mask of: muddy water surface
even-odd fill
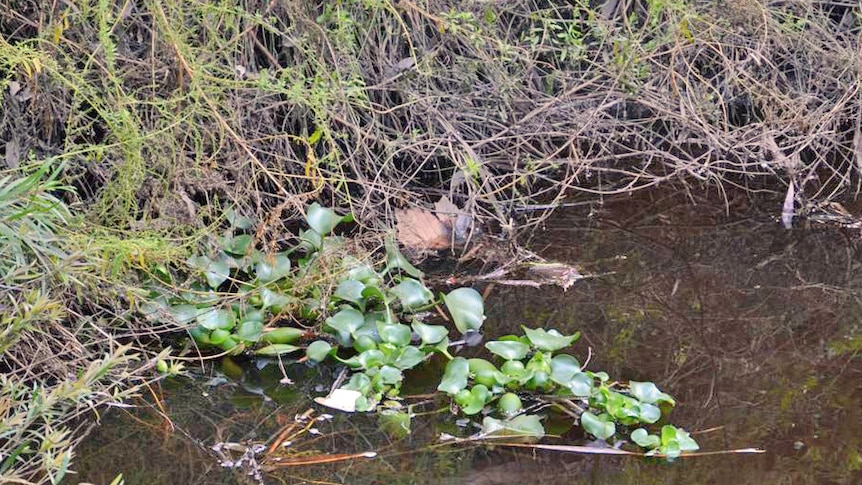
[[[432,484],[728,484],[862,484],[862,268],[858,233],[815,227],[784,230],[771,214],[758,214],[741,201],[727,212],[725,205],[646,195],[607,203],[600,209],[567,212],[551,219],[530,239],[532,249],[547,258],[578,265],[582,272],[605,275],[578,282],[566,292],[551,288],[493,286],[488,295],[486,337],[518,332],[520,325],[555,327],[566,333],[582,331],[576,350],[581,358],[590,354],[590,370],[605,370],[619,379],[652,380],[680,402],[671,419],[694,433],[704,451],[754,447],[766,449],[763,455],[692,457],[670,464],[634,458],[568,455],[476,446],[440,446],[436,438],[442,433],[463,434],[443,402],[419,398],[410,436],[401,437],[377,416],[338,414],[296,437],[285,457],[319,457],[323,454],[375,451],[378,456],[315,466],[282,467],[264,476],[265,483]],[[208,449],[217,442],[237,443],[238,448],[264,441],[296,415],[314,407],[309,398],[324,394],[335,369],[288,366],[285,373],[296,385],[278,384],[284,376],[276,364],[260,368],[234,359],[195,370],[196,379],[166,383],[157,392],[159,399],[131,414],[117,412],[107,415],[79,454],[75,482],[107,483],[121,471],[129,484],[198,484],[255,483],[254,478],[222,467]],[[435,385],[442,369],[433,364],[413,374],[408,393],[422,394]],[[567,429],[564,421],[552,416],[545,426],[575,444],[580,435]]]

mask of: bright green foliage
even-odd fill
[[[501,415],[510,418],[523,410],[522,398],[513,391],[521,393],[528,391],[538,396],[551,395],[562,397],[575,404],[574,409],[580,413],[580,423],[584,431],[601,440],[622,439],[628,427],[649,425],[658,422],[663,416],[662,406],[669,412],[675,404],[673,397],[661,392],[654,383],[631,381],[627,387],[611,382],[607,373],[585,371],[574,356],[560,352],[577,340],[578,334],[566,336],[555,330],[533,329],[524,328],[524,336],[508,335],[486,343],[485,347],[503,361],[499,369],[491,362],[478,358],[469,359],[453,358],[447,366],[439,390],[450,395],[465,415],[475,415],[492,404]],[[654,454],[661,454],[673,459],[682,452],[697,450],[697,445],[684,430],[666,426],[662,430],[662,438],[651,434],[644,428],[638,428],[629,435],[631,441]],[[538,437],[544,434],[538,416],[530,416],[529,426],[518,427],[520,433]],[[513,430],[501,423],[512,423],[486,417],[484,433],[488,433]],[[528,417],[522,414],[515,419]]]
[[[256,356],[304,358],[316,364],[331,358],[349,367],[354,372],[342,389],[358,392],[355,404],[356,411],[373,411],[384,401],[389,408],[398,400],[405,373],[437,353],[449,359],[437,390],[449,394],[464,416],[497,411],[505,420],[488,416],[483,420],[484,433],[540,437],[545,434],[539,416],[524,414],[523,396],[555,395],[573,403],[584,431],[603,441],[627,437],[639,446],[672,459],[684,452],[697,449],[697,444],[681,429],[666,425],[659,435],[649,434],[647,426],[658,422],[676,404],[672,397],[660,391],[654,383],[631,381],[627,387],[611,381],[606,373],[585,371],[576,357],[562,352],[576,341],[580,334],[564,335],[556,330],[523,328],[524,335],[506,335],[484,345],[500,365],[482,358],[453,357],[449,354],[450,328],[424,323],[419,312],[439,302],[420,279],[423,274],[410,264],[391,240],[386,246],[386,267],[379,271],[366,263],[347,257],[328,304],[320,306],[325,296],[313,289],[298,293],[296,280],[311,273],[319,253],[339,240],[330,234],[344,218],[316,204],[307,209],[309,229],[301,233],[299,247],[267,257],[255,248],[253,239],[237,225],[219,239],[219,252],[189,258],[193,281],[179,302],[161,296],[152,300],[150,306],[165,309],[202,347],[213,346],[232,353],[253,349]],[[485,319],[482,295],[472,288],[459,288],[440,296],[457,330],[462,334],[480,329]],[[289,307],[324,322],[307,330],[287,327],[268,328],[268,323]],[[249,222],[235,214],[227,218],[250,228]],[[230,299],[219,293],[227,288],[236,288]],[[314,340],[304,347],[299,342],[305,335]],[[296,250],[304,250],[304,257],[291,259]],[[404,424],[401,415],[394,422]]]

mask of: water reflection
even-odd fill
[[[688,459],[672,465],[629,458],[588,457],[498,448],[440,446],[435,438],[442,432],[459,433],[443,402],[431,402],[417,408],[410,437],[398,438],[383,431],[375,416],[340,415],[319,424],[320,435],[305,435],[292,444],[291,454],[378,452],[378,458],[306,467],[281,468],[269,475],[266,483],[434,483],[482,485],[520,483],[662,484],[667,483],[759,484],[764,483],[823,484],[862,484],[862,346],[858,234],[812,228],[786,231],[769,216],[735,208],[740,215],[727,216],[725,206],[646,197],[606,204],[600,218],[574,212],[548,220],[546,231],[534,235],[531,246],[548,258],[581,265],[583,272],[613,274],[580,282],[567,291],[497,286],[490,291],[486,332],[490,336],[517,332],[521,324],[583,332],[577,350],[580,356],[591,355],[590,368],[606,370],[618,378],[654,381],[680,401],[672,421],[694,432],[704,451],[759,446],[769,453],[756,456],[722,456]],[[79,456],[79,480],[105,484],[122,470],[130,483],[241,483],[250,479],[236,473],[226,473],[201,446],[221,441],[247,442],[265,439],[310,406],[313,384],[288,388],[276,384],[283,376],[277,367],[236,367],[229,361],[193,383],[174,384],[161,389],[161,405],[180,431],[172,433],[158,406],[148,412],[108,418]],[[289,366],[290,377],[297,383],[330,382],[329,370]],[[413,382],[435,382],[438,368],[414,374]],[[207,385],[207,379],[226,374],[233,377],[229,384]]]

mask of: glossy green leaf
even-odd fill
[[[663,448],[668,445],[677,442],[679,451],[695,451],[699,449],[699,446],[694,439],[691,438],[689,432],[671,425],[664,425],[661,430],[661,442]]]
[[[652,424],[657,422],[661,417],[661,413],[660,408],[652,404],[642,403],[638,406],[639,410],[639,414],[638,417],[641,422],[648,424]]]
[[[433,293],[423,284],[417,280],[408,278],[389,290],[397,296],[401,303],[403,309],[409,311],[426,305],[433,300]]]
[[[353,303],[360,307],[360,309],[364,309],[364,300],[362,293],[365,288],[365,284],[357,280],[348,279],[340,282],[333,295],[339,299]]]
[[[568,387],[570,383],[576,374],[581,374],[580,363],[573,356],[566,354],[559,354],[554,356],[551,361],[551,379],[558,384]]]
[[[366,374],[362,373],[354,373],[346,385],[342,386],[343,389],[354,390],[366,395],[371,391],[371,380]]]
[[[500,368],[503,373],[509,376],[518,377],[523,376],[526,372],[524,363],[518,360],[509,360],[511,361],[504,362]]]
[[[523,410],[523,405],[521,399],[516,393],[509,392],[502,395],[497,402],[498,409],[505,415],[511,415]]]
[[[413,346],[407,346],[397,352],[392,360],[392,365],[400,369],[405,370],[412,368],[424,361],[425,357],[425,353]]]
[[[215,345],[219,345],[226,341],[230,337],[231,333],[227,330],[223,329],[214,329],[210,334],[209,338],[211,343]]]
[[[506,341],[490,341],[485,344],[485,346],[488,350],[506,360],[519,360],[524,359],[530,350],[529,346],[520,342]]]
[[[410,276],[417,278],[422,278],[423,273],[413,266],[399,250],[398,251],[397,245],[393,240],[389,239],[385,244],[387,259],[386,271],[391,273],[395,269],[400,269]]]
[[[281,279],[289,275],[291,270],[291,262],[287,255],[283,253],[279,253],[273,256],[265,256],[256,264],[255,271],[257,277],[262,283],[267,283]]]
[[[582,372],[574,375],[565,385],[574,396],[581,397],[589,397],[592,393],[594,382],[593,378]]]
[[[657,403],[666,402],[672,405],[676,405],[673,398],[667,394],[661,392],[655,384],[651,382],[643,382],[629,381],[629,388],[632,395],[643,403],[653,404]]]
[[[630,436],[632,441],[643,448],[651,449],[659,447],[661,443],[659,436],[649,434],[646,429],[638,428],[632,432]]]
[[[361,353],[357,357],[357,361],[362,369],[369,369],[381,366],[384,362],[386,357],[382,351],[377,349],[370,349]]]
[[[214,329],[220,329],[231,330],[235,325],[235,316],[233,312],[228,310],[212,308],[197,315],[197,322],[205,328],[213,330]]]
[[[351,256],[345,257],[345,265],[349,268],[347,272],[347,279],[359,281],[368,286],[375,286],[379,284],[381,280],[381,276],[375,271],[371,265],[363,261],[361,261]]]
[[[616,430],[615,424],[611,421],[609,421],[610,416],[604,415],[601,418],[588,411],[581,414],[580,420],[582,427],[589,433],[601,440],[605,440],[611,437],[615,434]]]
[[[275,356],[287,354],[295,352],[303,348],[294,345],[288,344],[272,344],[265,347],[259,349],[254,352],[256,355],[267,356]]]
[[[193,305],[176,305],[170,307],[168,310],[172,316],[176,319],[179,324],[184,325],[189,323],[196,319],[203,311],[207,311],[209,309],[204,309],[202,310]]]
[[[448,330],[445,326],[433,325],[428,325],[416,320],[414,320],[411,325],[412,328],[420,338],[423,344],[428,345],[433,345],[438,343],[448,336]]]
[[[323,238],[320,234],[315,231],[310,229],[311,230],[300,230],[299,235],[300,240],[302,244],[306,249],[317,250],[321,249],[323,245]]]
[[[388,324],[382,323],[378,323],[377,326],[380,337],[382,341],[398,347],[402,347],[408,345],[411,341],[411,328],[405,325],[398,323]]]
[[[484,371],[496,371],[497,368],[494,364],[487,360],[479,358],[470,358],[468,360],[470,372],[473,374]]]
[[[403,375],[399,369],[391,366],[382,366],[378,374],[381,380],[384,384],[393,385],[399,385],[403,379]]]
[[[543,437],[545,433],[539,417],[540,416],[534,415],[523,414],[508,420],[501,420],[488,416],[483,419],[482,430],[484,434],[501,436],[523,436],[539,438]]]
[[[331,345],[327,342],[322,340],[318,340],[309,344],[306,350],[306,354],[311,361],[316,362],[320,362],[326,359],[329,353],[333,350]]]
[[[457,329],[463,334],[470,330],[480,330],[485,318],[484,311],[484,304],[481,295],[475,290],[471,288],[459,288],[452,291],[443,297],[446,306],[450,314]]]
[[[359,328],[363,326],[365,322],[365,316],[354,308],[346,307],[334,315],[326,319],[326,325],[338,331],[351,335]]]
[[[377,347],[377,343],[373,337],[369,335],[357,335],[354,340],[353,346],[356,351],[361,353],[367,350],[375,349]]]
[[[203,272],[206,280],[210,288],[216,289],[225,281],[229,278],[230,270],[229,264],[223,261],[213,260],[206,256],[196,256],[188,259],[188,264],[193,267]]]
[[[199,325],[197,325],[188,329],[189,333],[198,345],[209,345],[213,344],[210,339],[210,330],[203,327]]]
[[[298,341],[305,333],[305,331],[301,329],[288,327],[280,327],[266,332],[261,336],[261,340],[267,342],[275,344],[288,344]]]
[[[252,236],[247,234],[241,234],[225,240],[224,243],[224,251],[233,255],[244,256],[253,246],[254,240]]]
[[[260,293],[262,309],[271,308],[274,313],[278,313],[287,305],[292,302],[292,298],[288,296],[266,288],[261,288]]]
[[[491,395],[487,387],[480,384],[478,384],[473,386],[465,403],[461,404],[461,411],[466,415],[474,415],[481,412]]]
[[[558,331],[554,330],[547,331],[541,328],[537,329],[523,328],[525,335],[529,339],[533,346],[540,350],[552,352],[565,348],[569,346],[581,336],[577,331],[574,335],[568,336],[561,335]]]
[[[463,389],[467,386],[469,373],[469,364],[467,360],[460,357],[456,357],[449,362],[446,366],[442,380],[437,389],[450,395],[454,395],[459,391]]]
[[[245,312],[244,316],[242,318],[243,321],[247,321],[251,320],[263,322],[265,318],[264,312],[260,310],[253,309]]]
[[[264,325],[262,322],[253,320],[248,320],[240,323],[237,327],[236,335],[242,340],[249,342],[256,342],[260,340],[263,332]]]
[[[326,208],[315,202],[308,207],[306,211],[306,221],[309,227],[322,236],[328,236],[334,228],[343,220],[343,217],[336,214],[333,210]]]

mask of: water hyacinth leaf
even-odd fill
[[[212,308],[197,315],[197,322],[203,327],[211,330],[220,329],[231,330],[235,325],[235,314],[231,311],[223,309],[218,309]]]
[[[497,402],[497,407],[504,415],[512,415],[520,411],[523,407],[522,401],[518,395],[511,392],[509,392],[502,395]]]
[[[301,245],[309,249],[318,250],[323,246],[323,238],[320,234],[313,230],[300,230],[299,235]]]
[[[309,227],[315,231],[319,235],[324,236],[329,235],[334,228],[345,218],[337,215],[332,209],[326,208],[315,202],[308,207],[306,211],[306,221]]]
[[[609,375],[605,372],[593,372],[587,371],[586,374],[591,377],[597,379],[599,379],[603,383],[608,381],[609,379]]]
[[[258,279],[263,283],[267,283],[281,279],[289,275],[291,268],[291,262],[287,255],[283,253],[279,253],[271,257],[264,257],[256,264],[255,273]]]
[[[461,406],[461,411],[466,415],[474,415],[482,411],[486,403],[491,395],[487,387],[478,383],[471,389],[467,398],[462,401],[465,401]]]
[[[209,287],[215,289],[219,287],[223,282],[227,280],[230,274],[230,268],[227,262],[221,261],[213,260],[205,256],[190,257],[188,263],[192,266],[202,271]]]
[[[524,414],[508,420],[501,420],[488,416],[483,419],[482,430],[484,434],[501,436],[516,436],[542,438],[545,433],[544,428],[541,423],[539,416]]]
[[[644,428],[638,428],[632,432],[630,436],[632,441],[643,448],[651,449],[659,447],[661,443],[659,436],[649,434]]]
[[[170,307],[169,310],[170,314],[176,319],[179,324],[187,324],[194,320],[203,312],[209,309],[199,309],[193,305],[176,305]]]
[[[425,345],[433,345],[438,343],[448,336],[448,330],[446,327],[437,325],[428,325],[416,320],[414,320],[411,325],[414,331]]]
[[[223,246],[224,251],[233,255],[244,256],[253,246],[254,240],[252,236],[247,234],[241,234],[228,239],[223,240],[224,245]]]
[[[395,356],[391,365],[403,370],[411,369],[425,360],[425,355],[422,351],[415,347],[411,346],[407,346],[402,349]]]
[[[576,374],[581,374],[580,364],[575,357],[567,354],[558,354],[553,357],[551,361],[551,379],[558,384],[568,387],[570,383]]]
[[[266,288],[261,288],[260,292],[261,302],[261,307],[265,309],[270,307],[274,313],[278,313],[287,305],[292,301],[291,297]]]
[[[582,372],[581,372],[574,375],[568,382],[564,384],[574,396],[581,397],[589,397],[592,393],[594,382],[593,378]]]
[[[477,291],[471,288],[458,288],[445,295],[443,299],[457,329],[463,334],[470,330],[479,331],[485,319],[484,310],[484,305],[482,297]]]
[[[399,385],[403,379],[403,376],[400,370],[397,368],[388,365],[382,367],[379,372],[378,375],[380,379],[384,384],[391,385]]]
[[[385,242],[386,257],[387,257],[386,271],[391,273],[393,269],[398,269],[415,278],[422,278],[424,274],[412,265],[398,249],[396,243],[390,239]]]
[[[611,420],[610,416],[603,414],[601,418],[588,411],[585,411],[580,418],[581,424],[584,430],[601,440],[605,440],[611,437],[615,434],[616,430],[615,424]]]
[[[468,361],[470,371],[472,374],[476,374],[480,372],[489,371],[498,371],[495,365],[489,361],[479,358],[469,358]]]
[[[348,279],[358,281],[370,286],[375,286],[379,284],[381,280],[380,276],[373,268],[370,264],[352,257],[347,257],[344,264],[350,268],[347,272]]]
[[[373,337],[368,335],[363,334],[355,337],[353,345],[354,350],[361,353],[367,350],[375,349],[377,347],[377,343]]]
[[[198,325],[196,325],[188,330],[189,333],[198,345],[208,345],[212,344],[210,337],[210,330],[207,329]]]
[[[639,409],[639,418],[641,422],[648,424],[652,424],[657,422],[661,417],[661,413],[660,408],[652,404],[641,403],[638,407]]]
[[[364,309],[364,300],[362,293],[365,288],[365,284],[358,280],[348,279],[340,282],[334,293],[334,296],[342,300],[353,303],[360,307],[360,309]]]
[[[305,333],[305,331],[297,328],[285,327],[280,327],[267,332],[261,336],[261,340],[267,342],[275,344],[288,344],[298,341]]]
[[[356,373],[352,375],[347,384],[346,384],[340,388],[343,389],[358,391],[363,395],[366,395],[371,392],[372,388],[370,377],[363,373]]]
[[[361,353],[357,357],[357,361],[362,369],[369,369],[381,366],[386,358],[383,352],[377,349],[370,349]]]
[[[314,362],[320,362],[326,359],[333,347],[327,342],[322,340],[318,340],[308,345],[306,352],[308,359]]]
[[[248,321],[252,320],[261,322],[264,320],[265,316],[263,311],[254,309],[246,312],[242,319],[244,321]]]
[[[210,334],[209,339],[211,343],[215,345],[219,345],[226,341],[231,335],[229,331],[224,329],[214,329]]]
[[[433,293],[423,284],[416,279],[406,278],[389,291],[398,297],[401,302],[402,308],[408,311],[424,306],[433,300]]]
[[[370,299],[374,298],[382,302],[388,303],[390,300],[386,295],[381,289],[374,286],[366,286],[361,294],[362,298],[366,299]]]
[[[547,331],[541,328],[537,329],[531,329],[523,326],[524,333],[533,346],[540,350],[552,352],[568,347],[580,337],[579,331],[570,336],[565,336],[554,330]]]
[[[446,367],[441,382],[438,386],[438,390],[450,395],[454,395],[467,386],[469,373],[469,364],[466,358],[456,357],[449,362]]]
[[[501,357],[506,360],[519,360],[524,359],[530,350],[529,346],[520,342],[508,341],[490,341],[485,344],[485,347],[491,352]]]
[[[240,323],[237,328],[236,335],[242,340],[249,342],[256,342],[260,340],[263,332],[264,325],[262,322],[253,320],[247,320]]]
[[[662,447],[675,443],[677,444],[680,451],[695,451],[699,449],[699,446],[694,439],[691,438],[689,432],[671,425],[664,425],[661,430],[661,439]]]
[[[365,321],[365,316],[357,310],[352,308],[345,308],[334,315],[326,319],[326,325],[337,331],[352,335],[358,329],[364,325]]]
[[[265,356],[274,356],[283,355],[295,352],[303,348],[293,345],[289,344],[272,344],[265,347],[259,349],[254,352],[256,355]]]
[[[411,328],[405,325],[398,323],[387,324],[378,322],[377,326],[379,335],[382,341],[398,347],[402,347],[408,345],[411,340]]]
[[[660,391],[654,383],[650,382],[643,382],[629,381],[629,388],[632,395],[640,401],[644,403],[651,404],[666,402],[672,405],[675,405],[675,400],[670,396]]]

